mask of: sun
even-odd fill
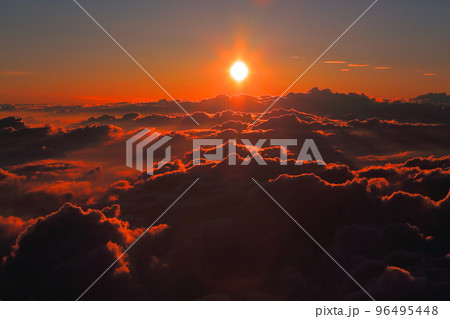
[[[236,61],[231,67],[230,70],[230,74],[233,79],[238,82],[240,82],[242,81],[248,76],[249,70],[247,66],[244,62],[240,61]]]

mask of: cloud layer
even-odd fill
[[[290,94],[252,127],[256,114],[250,113],[272,98],[226,97],[186,104],[198,108],[194,115],[203,127],[193,128],[189,118],[181,114],[135,112],[132,106],[127,112],[114,112],[124,106],[103,107],[101,115],[79,116],[75,123],[44,125],[12,116],[0,119],[0,142],[2,149],[0,176],[0,298],[4,300],[75,300],[195,179],[201,178],[83,298],[87,300],[366,300],[367,296],[251,179],[257,180],[376,300],[448,300],[450,288],[449,258],[450,196],[450,167],[447,106],[430,94],[410,103],[378,102],[363,95],[334,93],[327,90],[313,90],[306,94]],[[173,160],[150,176],[125,167],[124,148],[126,139],[143,127],[157,127],[171,138]],[[201,165],[192,165],[192,138],[222,138],[225,152],[234,143],[238,166],[230,166],[226,157],[221,161],[202,160]],[[268,141],[275,138],[314,139],[327,165],[310,162],[294,165],[301,144],[284,149],[270,145]],[[247,165],[239,165],[250,153],[241,140],[267,139],[260,152],[267,165],[259,166],[254,159]],[[287,155],[288,165],[280,165],[280,151]],[[221,101],[231,109],[224,112],[217,101]],[[210,147],[204,146],[202,152],[215,152]]]

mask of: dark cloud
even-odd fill
[[[279,100],[275,106],[323,116],[346,120],[356,119],[365,120],[372,118],[378,118],[382,120],[395,120],[400,122],[419,123],[434,123],[449,124],[450,112],[447,93],[430,93],[414,98],[409,101],[400,101],[378,100],[359,93],[339,93],[326,89],[314,88],[305,93],[291,93]],[[155,123],[168,122],[163,119],[159,119],[158,115],[177,115],[183,117],[177,104],[164,99],[156,102],[138,103],[118,103],[92,106],[74,105],[63,106],[43,105],[17,105],[13,108],[5,107],[11,115],[20,115],[27,114],[53,121],[60,119],[78,118],[82,113],[85,117],[92,116],[86,123],[92,122],[117,123],[126,121],[130,117],[137,121],[136,114],[140,113],[142,117],[151,116],[140,122]],[[212,114],[226,110],[241,111],[260,113],[272,104],[276,98],[272,96],[261,96],[257,97],[245,95],[232,96],[220,95],[214,98],[197,101],[179,101],[190,114],[201,112],[194,116],[198,122],[204,125],[202,112]],[[194,127],[191,119],[190,128]],[[173,125],[177,120],[171,120]]]
[[[0,170],[0,200],[2,203],[2,210],[0,215],[6,216],[13,214],[22,218],[37,217],[46,214],[52,210],[57,210],[64,202],[69,201],[82,205],[92,204],[94,202],[95,194],[101,191],[100,186],[102,182],[102,171],[100,167],[92,167],[82,162],[69,161],[65,161],[43,160],[45,161],[33,162],[26,164],[13,166],[7,170]]]
[[[0,130],[14,130],[21,129],[25,128],[25,123],[21,120],[23,119],[12,117],[8,117],[6,118],[0,119]]]
[[[114,140],[122,136],[122,130],[117,127],[109,125],[90,125],[71,129],[55,128],[50,126],[32,127],[25,125],[21,119],[9,117],[1,120],[0,143],[3,155],[0,159],[0,165],[5,166],[23,163],[29,161],[56,157],[61,156],[68,152],[94,145],[101,145],[106,142]]]
[[[0,104],[0,112],[3,111],[7,112],[16,111],[16,109],[14,105],[8,104]]]
[[[420,103],[397,101],[392,102],[388,101],[379,102],[363,94],[351,93],[346,94],[340,93],[335,93],[327,89],[322,90],[315,88],[306,93],[291,93],[287,95],[285,99],[280,100],[280,104],[277,106],[291,107],[301,111],[335,118],[348,120],[353,119],[365,120],[371,118],[378,118],[384,120],[395,120],[400,122],[419,123],[442,123],[449,124],[450,107],[428,102],[424,103]]]
[[[422,95],[416,97],[411,100],[414,101],[425,103],[441,104],[448,105],[450,104],[450,95],[449,95],[444,92],[442,93],[429,93]]]
[[[289,175],[252,165],[246,168],[228,166],[223,163],[207,164],[170,171],[135,183],[119,182],[112,186],[108,196],[115,196],[116,205],[99,210],[84,211],[68,204],[55,213],[40,219],[21,234],[9,257],[3,263],[2,274],[17,288],[3,292],[3,299],[74,299],[102,270],[139,234],[138,230],[149,224],[197,177],[202,177],[197,185],[164,217],[163,224],[153,229],[152,234],[140,242],[86,295],[86,299],[156,299],[160,300],[197,299],[267,299],[276,300],[367,299],[364,294],[248,177],[257,178],[269,192],[377,299],[387,300],[410,299],[445,299],[450,278],[446,265],[449,237],[447,230],[450,226],[449,205],[450,195],[438,202],[423,196],[395,190],[388,196],[378,194],[369,187],[372,177],[359,177],[345,166],[332,164],[320,167],[309,164]],[[43,288],[39,283],[44,278],[47,283]],[[59,243],[48,244],[56,237]]]
[[[76,299],[90,282],[94,280],[106,265],[113,262],[117,255],[122,253],[124,247],[130,244],[142,233],[143,229],[131,229],[128,223],[121,220],[115,216],[107,217],[113,210],[117,211],[112,215],[118,215],[117,208],[105,208],[104,212],[95,210],[84,211],[70,204],[66,204],[56,212],[39,219],[28,227],[18,238],[9,257],[5,259],[1,267],[1,275],[3,284],[0,290],[3,298],[10,299],[40,299],[69,300]],[[127,257],[117,264],[117,268],[104,279],[112,278],[117,284],[127,279],[129,273]],[[151,237],[158,236],[167,226],[160,225],[152,229],[147,236]]]
[[[0,282],[0,300],[74,300],[197,178],[201,178],[115,266],[83,297],[87,300],[367,300],[368,296],[250,179],[255,178],[346,270],[378,300],[449,300],[450,159],[447,132],[447,107],[429,102],[380,102],[361,94],[343,94],[314,89],[307,93],[289,94],[254,126],[255,111],[261,111],[273,101],[273,97],[221,96],[208,100],[182,103],[203,126],[193,129],[190,118],[178,112],[174,103],[166,101],[131,105],[126,103],[93,107],[87,120],[81,117],[67,126],[31,124],[16,117],[0,119],[0,145],[2,149],[0,176]],[[164,134],[170,135],[173,159],[152,176],[124,167],[124,141],[143,127],[156,127]],[[192,165],[192,138],[223,138],[224,161],[201,160],[201,165]],[[327,165],[320,165],[313,161],[294,165],[301,146],[306,138],[314,139]],[[248,166],[239,165],[250,154],[241,139],[267,139],[260,152],[267,165],[259,167],[253,159]],[[85,107],[35,108],[34,113],[85,114]],[[277,138],[298,139],[299,145],[282,150],[268,141]],[[238,166],[229,166],[227,149],[234,143]],[[281,151],[287,155],[287,165],[279,165]],[[216,152],[211,147],[202,146],[202,152]]]

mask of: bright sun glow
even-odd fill
[[[249,71],[248,68],[245,63],[241,62],[242,61],[238,61],[234,63],[230,69],[230,74],[232,78],[236,81],[240,82],[245,79],[248,75]]]

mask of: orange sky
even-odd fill
[[[346,0],[339,4],[322,0],[315,2],[296,2],[258,1],[198,4],[194,2],[173,7],[161,0],[150,4],[133,1],[128,8],[117,2],[106,8],[99,2],[86,3],[86,7],[174,98],[185,100],[209,98],[220,94],[279,95],[304,71],[369,4],[360,1]],[[9,26],[0,32],[6,48],[0,54],[0,103],[92,103],[153,101],[169,97],[121,51],[119,47],[80,10],[71,3],[62,3],[45,10],[38,6],[23,7],[20,3],[9,3],[6,8],[7,15],[2,19]],[[449,91],[450,83],[450,64],[448,60],[448,44],[436,35],[436,31],[449,26],[448,19],[439,19],[449,4],[426,6],[421,2],[414,0],[406,14],[394,14],[397,4],[386,3],[374,8],[290,90],[303,93],[313,87],[326,88],[341,92],[361,92],[376,98],[408,98],[429,92]],[[229,77],[228,69],[238,58],[249,65],[250,75],[239,85]]]

